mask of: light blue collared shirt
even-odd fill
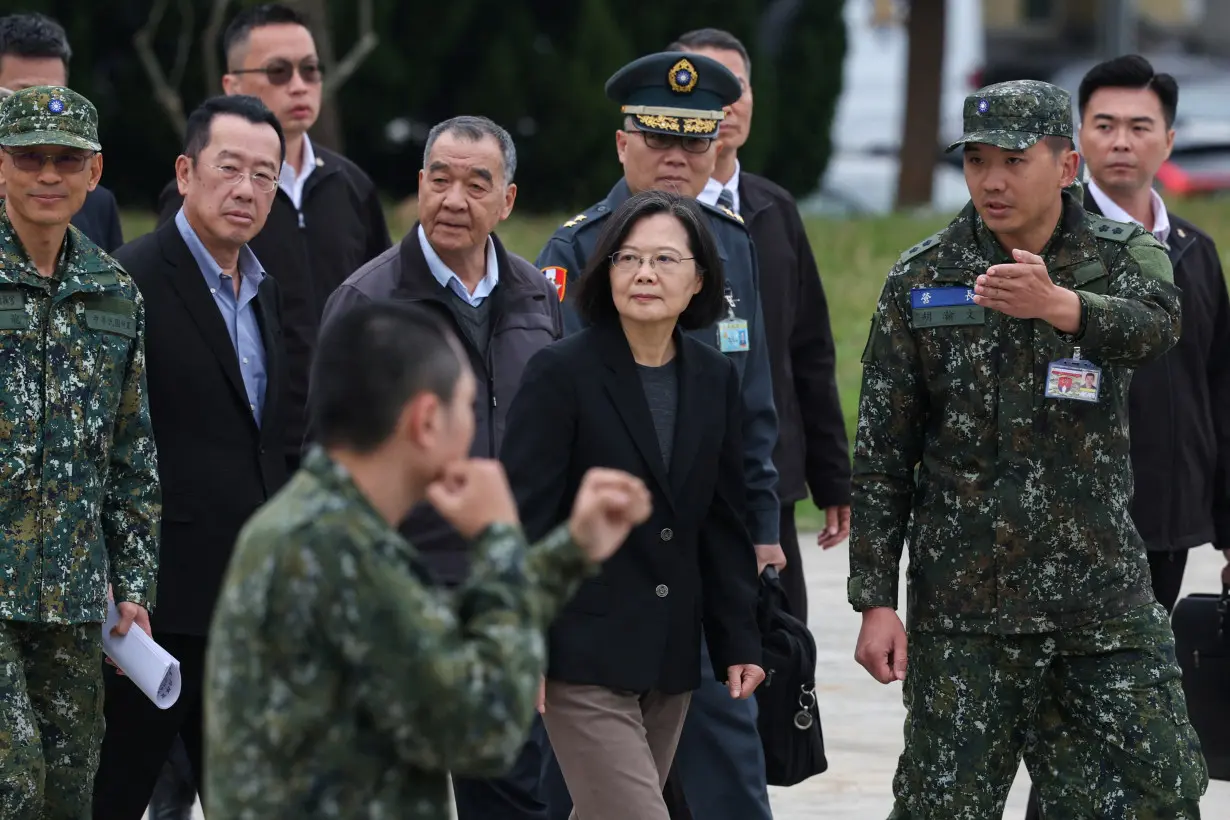
[[[492,293],[499,280],[498,264],[492,239],[488,236],[486,250],[486,274],[471,294],[461,280],[443,261],[430,245],[424,229],[420,223],[417,231],[419,242],[430,271],[441,286],[450,290],[469,305],[477,307]]]
[[[245,244],[239,251],[240,292],[236,299],[232,276],[224,273],[205,247],[189,222],[181,206],[175,218],[176,225],[196,261],[223,319],[237,356],[240,371],[254,419],[260,427],[267,383],[266,354],[254,303],[260,285],[267,274],[249,247]]]

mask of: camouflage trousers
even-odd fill
[[[104,729],[101,630],[100,623],[66,626],[0,621],[0,817],[4,820],[88,820],[91,815],[92,791]]]
[[[895,801],[890,820],[1000,820],[1022,757],[1039,794],[1045,820],[1194,820],[1199,818],[1199,801],[1209,781],[1197,736],[1189,721],[1169,622],[1160,605],[1149,604],[1102,623],[1051,634],[1006,636],[918,633],[909,635],[907,674],[903,689],[907,715],[904,750],[893,782]]]

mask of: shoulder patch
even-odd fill
[[[563,227],[572,228],[588,218],[585,213],[581,213],[570,219],[563,224]]]
[[[548,266],[541,268],[541,271],[547,279],[555,288],[560,301],[564,301],[567,282],[567,269],[560,266]]]
[[[944,232],[942,230],[904,251],[897,261],[900,264],[904,263],[939,245],[940,239]]]
[[[1089,228],[1095,237],[1111,241],[1126,242],[1137,232],[1138,226],[1131,224],[1119,222],[1104,217],[1090,214],[1089,219]]]

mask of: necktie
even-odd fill
[[[717,200],[717,205],[720,207],[724,207],[733,209],[733,195],[729,189],[723,188],[721,191]]]

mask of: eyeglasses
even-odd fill
[[[323,69],[319,62],[309,58],[300,62],[297,66],[286,59],[274,59],[267,65],[261,68],[233,70],[229,73],[235,74],[256,73],[264,73],[272,85],[279,86],[284,85],[290,82],[296,70],[305,83],[316,84],[322,81]]]
[[[26,172],[40,172],[48,161],[52,163],[57,173],[62,174],[80,173],[85,167],[88,160],[95,156],[95,152],[53,154],[30,151],[12,151],[7,149],[3,149],[12,159],[15,166],[20,170]]]
[[[689,153],[704,154],[711,148],[715,140],[707,138],[663,134],[658,132],[644,131],[637,129],[632,129],[625,132],[639,134],[644,138],[647,147],[654,150],[666,150],[679,146]]]
[[[278,185],[278,179],[266,172],[259,171],[250,173],[244,172],[232,165],[210,165],[209,167],[218,172],[224,181],[232,185],[237,185],[246,178],[250,178],[254,187],[264,193],[274,192]]]
[[[622,273],[633,273],[638,271],[647,259],[651,269],[664,274],[669,274],[678,270],[682,265],[683,261],[695,259],[692,257],[683,257],[674,252],[660,251],[649,257],[642,257],[629,251],[619,251],[612,253],[609,258],[612,268]]]

